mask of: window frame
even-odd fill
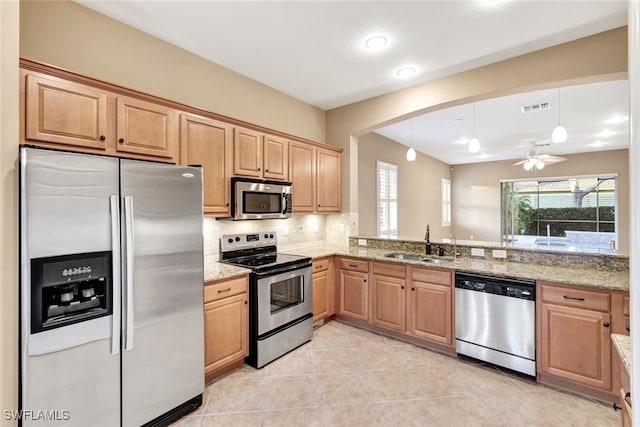
[[[452,219],[451,214],[451,180],[446,178],[442,178],[441,181],[441,226],[446,227],[451,226]]]
[[[376,221],[377,235],[381,237],[398,237],[398,225],[399,189],[399,181],[398,166],[384,161],[376,160]],[[396,198],[392,199],[388,197],[382,200],[380,196],[381,190],[380,174],[381,170],[385,170],[389,173],[395,173],[396,191]],[[387,231],[383,233],[381,230],[381,214],[380,216],[381,203],[388,203],[388,219],[390,223],[391,214],[390,203],[395,200],[395,206],[396,228],[392,231],[389,222],[387,225]],[[387,183],[386,195],[389,196],[389,189]]]

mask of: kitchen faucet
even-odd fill
[[[454,260],[456,260],[457,252],[456,236],[452,233],[449,237],[450,241],[452,241],[454,247],[453,250],[453,254]]]

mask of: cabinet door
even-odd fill
[[[452,289],[450,285],[443,285],[416,281],[412,281],[409,296],[408,330],[410,334],[435,342],[451,346],[453,345],[452,320]]]
[[[313,322],[327,317],[328,313],[328,270],[323,271],[312,274],[313,288]]]
[[[233,127],[227,124],[213,120],[189,114],[182,114],[180,127],[181,133],[181,164],[187,165],[198,164],[203,167],[203,179],[204,213],[216,216],[229,216],[230,212],[231,143],[231,138]]]
[[[360,272],[345,270],[341,270],[340,279],[340,305],[339,314],[348,316],[359,319],[368,320],[368,285],[367,281],[368,274]]]
[[[611,355],[610,330],[608,326],[610,322],[610,314],[587,310],[542,303],[540,307],[541,321],[540,365],[539,370],[543,372],[570,380],[577,383],[602,389],[609,390],[611,386]]]
[[[315,182],[316,178],[315,159],[315,147],[299,142],[289,141],[289,179],[292,183],[293,212],[315,212]]]
[[[247,294],[245,293],[205,304],[204,312],[205,324],[205,375],[236,361],[241,360],[248,354],[248,345]]]
[[[264,178],[287,181],[288,177],[288,143],[286,139],[265,134],[263,144],[263,164],[264,168],[263,175]]]
[[[262,134],[258,132],[247,129],[236,127],[234,130],[234,174],[243,176],[258,177],[262,177]]]
[[[317,212],[341,212],[341,153],[329,150],[317,148],[317,162],[316,166],[317,176],[316,180],[317,186],[316,194],[317,200],[316,208]]]
[[[405,331],[405,306],[406,302],[405,291],[405,280],[397,278],[376,275],[372,275],[372,322],[373,324],[400,331]]]
[[[25,90],[25,139],[56,143],[104,150],[107,136],[107,93],[98,90],[84,85],[39,77],[27,74]]]
[[[126,97],[118,97],[116,102],[117,108],[117,116],[116,127],[117,141],[116,148],[117,152],[136,154],[160,158],[165,161],[173,161],[176,155],[177,137],[177,111],[170,108],[140,100]]]

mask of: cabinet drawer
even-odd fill
[[[411,279],[417,281],[427,283],[437,284],[442,285],[452,285],[452,273],[448,271],[436,270],[429,269],[423,268],[412,268]]]
[[[550,285],[541,284],[540,287],[541,300],[546,303],[557,304],[573,307],[577,307],[606,312],[610,312],[610,294],[571,288],[566,288]]]
[[[346,270],[358,271],[363,272],[368,272],[368,261],[349,258],[342,258],[340,262],[340,268]]]
[[[390,277],[402,278],[403,280],[405,277],[405,266],[401,264],[383,263],[374,262],[372,265],[372,270],[374,274]]]
[[[248,284],[247,276],[216,282],[210,282],[210,284],[205,284],[204,295],[204,301],[205,303],[217,300],[234,295],[247,292]]]
[[[313,259],[312,264],[313,273],[327,270],[329,266],[329,259],[327,258],[321,258],[319,259]]]

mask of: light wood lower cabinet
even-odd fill
[[[215,282],[208,282],[205,286],[205,304],[204,308],[205,330],[205,375],[209,381],[218,373],[224,372],[224,368],[237,362],[241,362],[248,353],[248,277],[246,275],[238,278]]]
[[[333,271],[333,257],[325,257],[327,258],[314,259],[312,264],[313,298],[313,321],[322,320],[334,314],[335,283]]]
[[[371,322],[375,325],[404,332],[406,323],[406,282],[405,278],[406,274],[404,265],[398,264],[376,263],[372,263],[371,286]]]
[[[623,328],[621,324],[615,325],[611,322],[613,317],[622,318],[622,297],[605,291],[589,290],[576,287],[566,287],[544,282],[538,282],[538,313],[537,317],[538,339],[537,345],[538,357],[538,372],[543,383],[548,378],[566,380],[567,385],[585,386],[608,394],[615,399],[618,391],[617,380],[612,382],[612,346],[609,334]]]
[[[339,297],[340,304],[338,312],[341,315],[348,316],[357,319],[369,321],[369,302],[368,265],[367,261],[347,259],[344,258],[340,260],[341,266],[340,274]]]
[[[452,298],[453,292],[452,273],[448,271],[433,270],[420,268],[411,268],[410,292],[408,294],[407,332],[414,336],[451,347],[454,345],[453,328],[453,303]]]

